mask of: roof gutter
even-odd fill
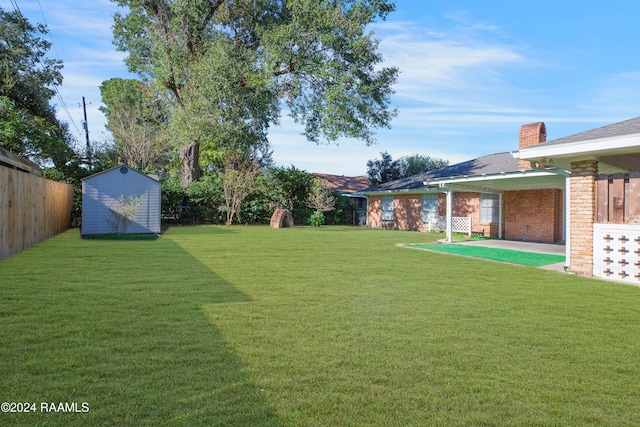
[[[363,191],[357,194],[363,195],[363,197],[384,195],[397,194],[418,194],[438,192],[440,191],[438,188],[432,185],[428,185],[428,186],[411,189],[386,190],[368,191]]]
[[[632,134],[619,136],[599,138],[587,140],[555,143],[551,142],[538,144],[530,147],[524,148],[518,152],[512,153],[515,158],[526,160],[556,157],[575,157],[583,155],[598,155],[613,152],[624,152],[629,149],[637,148],[640,143],[640,134]]]
[[[468,176],[456,177],[448,177],[439,179],[435,179],[428,181],[424,181],[423,184],[427,185],[436,183],[440,185],[447,184],[478,182],[489,180],[496,180],[520,178],[524,176],[531,177],[546,176],[555,172],[545,169],[535,169],[533,170],[521,171],[505,172],[490,174]]]

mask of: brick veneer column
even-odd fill
[[[593,267],[593,224],[596,220],[596,185],[598,169],[598,162],[594,160],[571,162],[570,197],[570,269],[582,275],[591,276]]]

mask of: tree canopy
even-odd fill
[[[449,161],[424,155],[416,154],[402,157],[394,161],[391,155],[387,152],[381,152],[381,159],[369,160],[367,163],[367,175],[371,185],[376,185],[395,180],[438,169],[445,167],[449,165]]]
[[[161,134],[166,127],[166,112],[161,99],[155,98],[149,87],[139,80],[115,78],[102,82],[100,88],[103,102],[105,106],[100,108],[107,118],[107,127],[112,133],[114,137],[114,148],[119,161],[127,164],[139,170],[151,172],[158,170],[166,163],[168,144]]]
[[[54,86],[62,84],[62,77],[61,70],[63,66],[61,61],[45,57],[52,44],[42,37],[49,32],[43,24],[32,25],[20,12],[6,12],[0,8],[0,72],[0,94],[7,97],[13,101],[17,109],[26,111],[35,116],[40,116],[50,120],[54,116],[54,112],[48,103],[55,94]]]
[[[393,67],[381,67],[382,58],[378,50],[378,42],[367,27],[395,10],[393,1],[385,0],[112,0],[129,10],[129,14],[115,14],[114,35],[117,48],[128,53],[126,60],[129,69],[151,83],[166,100],[170,108],[171,138],[181,150],[185,184],[197,177],[197,157],[201,144],[204,157],[224,156],[225,152],[248,153],[267,143],[266,135],[270,125],[277,124],[282,110],[286,110],[296,122],[303,125],[305,137],[314,142],[331,142],[343,137],[362,139],[368,144],[373,142],[376,129],[389,126],[395,112],[390,106],[390,96],[399,71]]]
[[[69,135],[67,131],[67,126],[59,122],[49,101],[55,94],[55,87],[62,83],[62,61],[46,57],[52,44],[42,37],[48,32],[45,26],[40,24],[33,25],[19,12],[7,12],[0,8],[0,134],[2,138],[0,145],[9,150],[37,162],[42,165],[52,161],[56,167],[63,167],[76,156],[68,144]]]

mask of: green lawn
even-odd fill
[[[168,426],[228,425],[249,426],[364,426],[539,425],[543,426],[640,425],[640,288],[526,267],[402,248],[394,244],[429,243],[440,236],[419,233],[351,228],[308,228],[228,227],[207,226],[172,228],[155,241],[81,240],[77,229],[67,232],[0,263],[0,402],[61,402],[88,402],[88,413],[0,413],[0,425],[91,426],[95,425]]]

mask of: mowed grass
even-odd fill
[[[640,426],[640,288],[526,267],[402,248],[395,244],[428,243],[439,235],[353,228],[202,227],[171,228],[156,241],[81,240],[78,230],[71,230],[0,263],[0,402],[46,402],[88,402],[88,413],[0,413],[0,425],[236,426],[287,426],[616,425]]]

